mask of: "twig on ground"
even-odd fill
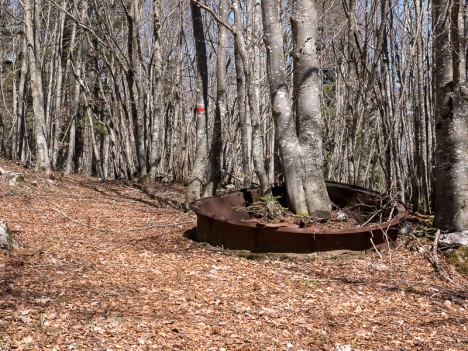
[[[438,256],[437,249],[434,253],[425,248],[423,244],[421,242],[418,237],[417,237],[412,233],[410,233],[411,237],[418,242],[418,243],[423,250],[426,255],[425,255],[437,273],[438,272],[441,276],[441,277],[450,283],[456,286],[458,286],[458,284],[452,279],[447,271],[442,267],[441,267]],[[439,234],[440,236],[440,230],[439,232],[438,230]]]
[[[438,266],[439,263],[438,250],[438,245],[440,237],[440,230],[439,228],[436,232],[432,249],[432,254],[434,258],[435,262]]]

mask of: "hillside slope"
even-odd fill
[[[142,187],[116,182],[102,183],[93,178],[38,175],[0,159],[0,168],[25,174],[15,187],[0,179],[0,218],[7,221],[20,246],[9,258],[2,252],[0,266],[0,350],[397,350],[468,350],[468,306],[462,281],[449,285],[435,272],[422,253],[410,251],[403,238],[399,249],[384,254],[384,261],[376,253],[292,257],[257,257],[253,260],[222,249],[203,246],[188,239],[186,233],[195,227],[195,215],[181,211],[184,189],[179,186],[160,184]]]

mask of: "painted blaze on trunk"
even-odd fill
[[[263,24],[265,33],[265,44],[267,48],[267,59],[272,109],[280,151],[282,165],[288,196],[289,207],[294,212],[301,215],[313,214],[322,218],[330,218],[331,204],[324,181],[321,127],[320,96],[320,79],[316,49],[317,15],[315,1],[305,0],[295,0],[293,4],[293,15],[291,19],[293,27],[294,59],[294,79],[293,104],[292,106],[288,88],[283,49],[282,28],[276,0],[263,0],[262,5]]]

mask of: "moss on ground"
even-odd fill
[[[454,249],[445,251],[444,254],[449,264],[453,265],[458,272],[465,275],[468,275],[468,247],[466,246],[461,246],[457,249]]]

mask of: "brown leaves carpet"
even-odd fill
[[[0,160],[0,166],[11,171],[24,173],[24,179],[12,187],[6,180],[0,180],[0,219],[6,220],[21,246],[8,257],[4,251],[0,257],[0,350],[297,350],[468,350],[466,283],[460,276],[450,285],[437,274],[423,254],[408,249],[414,244],[402,237],[398,248],[380,258],[374,252],[310,256],[250,256],[202,245],[191,240],[185,235],[195,227],[194,215],[180,210],[184,189],[180,186],[160,184],[142,187],[116,182],[100,183],[94,178],[40,175]]]

